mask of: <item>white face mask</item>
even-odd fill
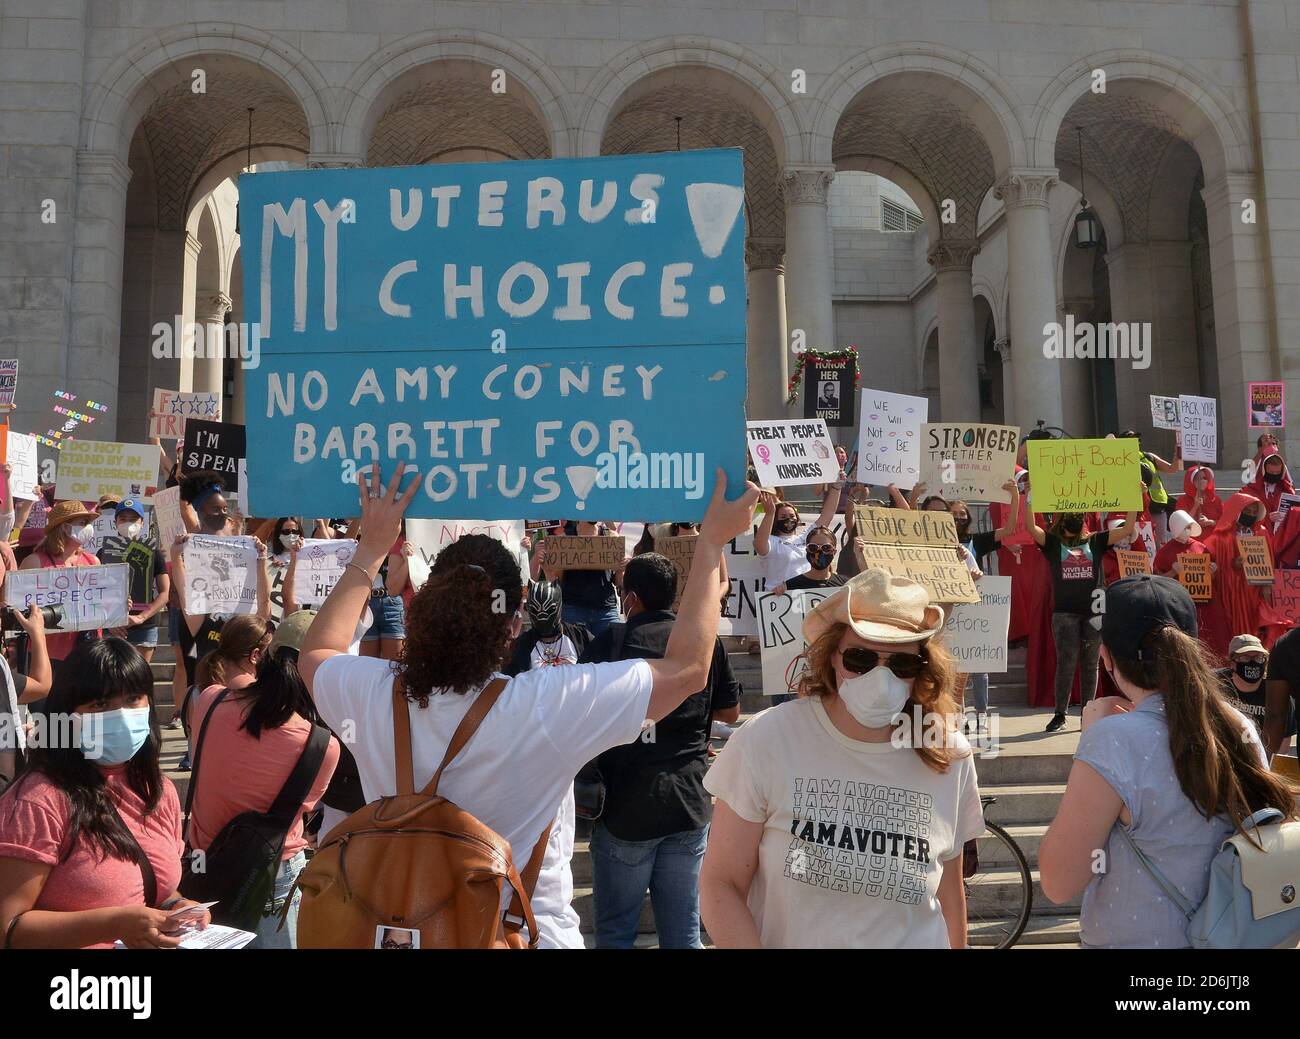
[[[1185,528],[1174,536],[1177,541],[1184,544],[1188,543],[1191,538],[1190,528]]]
[[[129,539],[134,539],[140,532],[142,528],[142,521],[137,520],[130,522],[120,522],[116,525],[118,533],[122,536]]]
[[[80,525],[71,525],[71,534],[77,541],[83,544],[91,540],[94,533],[94,527],[90,524],[84,524]]]
[[[881,728],[887,726],[904,707],[911,693],[912,685],[910,681],[898,678],[887,666],[879,665],[868,673],[841,680],[838,690],[838,694],[851,716],[862,725],[871,728]]]

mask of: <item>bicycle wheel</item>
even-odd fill
[[[985,819],[985,832],[975,839],[978,862],[972,875],[965,880],[968,927],[968,943],[971,948],[1011,948],[1024,932],[1032,909],[1033,883],[1029,865],[1021,849],[1002,827]]]

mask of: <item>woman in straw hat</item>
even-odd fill
[[[59,502],[48,512],[44,537],[22,563],[19,569],[57,568],[100,565],[98,558],[83,547],[82,540],[97,517],[96,513],[86,508],[80,501]],[[49,633],[46,638],[48,652],[52,664],[67,657],[80,641],[100,638],[102,631]]]
[[[706,777],[705,786],[718,799],[701,876],[701,912],[710,935],[720,947],[965,947],[966,919],[962,872],[962,845],[984,831],[975,767],[968,743],[957,730],[956,673],[951,656],[932,639],[944,628],[944,612],[917,583],[875,567],[857,575],[808,614],[803,629],[807,662],[797,699],[764,712],[736,731]]]

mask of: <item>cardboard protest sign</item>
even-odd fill
[[[16,385],[19,363],[18,359],[0,359],[0,410],[7,410],[13,407],[16,394]]]
[[[144,445],[76,439],[65,442],[58,464],[55,495],[60,500],[96,501],[106,493],[118,497],[148,498],[157,482],[161,449],[151,444]]]
[[[949,545],[955,548],[958,542],[954,520],[949,512],[876,508],[858,505],[854,509],[856,533],[870,542],[899,545]]]
[[[190,419],[186,423],[180,454],[182,468],[188,472],[203,470],[214,472],[222,476],[227,489],[232,491],[236,489],[240,461],[245,458],[246,444],[246,431],[243,425]],[[352,486],[354,500],[352,505],[353,513],[356,509],[356,484],[354,479]],[[284,515],[296,514],[285,510]],[[276,479],[268,474],[268,479]]]
[[[1177,397],[1150,395],[1151,420],[1153,427],[1164,429],[1181,429],[1179,401]]]
[[[1274,571],[1268,538],[1263,535],[1237,535],[1238,549],[1242,564],[1243,574],[1248,584],[1271,585],[1274,581]]]
[[[1177,557],[1180,567],[1179,580],[1196,602],[1209,602],[1212,595],[1212,582],[1211,557],[1209,553],[1184,552]]]
[[[862,416],[858,450],[857,481],[884,486],[892,483],[903,489],[911,489],[920,479],[920,431],[928,416],[928,399],[918,397],[868,389],[862,391]]]
[[[15,499],[34,501],[36,496],[33,489],[39,481],[37,440],[34,436],[10,430],[7,434],[7,461],[11,468],[9,482],[11,493]]]
[[[976,423],[926,423],[921,426],[920,447],[920,482],[925,484],[930,493],[941,494],[948,501],[958,500],[1009,503],[1012,496],[1001,488],[1014,475],[1019,438],[1019,427]]]
[[[59,631],[81,631],[122,626],[127,623],[127,603],[130,581],[130,568],[123,564],[59,567],[9,571],[4,578],[5,605],[24,612],[31,606],[60,606],[65,613]]]
[[[838,480],[839,466],[825,421],[820,419],[802,421],[752,421],[746,423],[749,448],[760,486],[767,487],[830,483]]]
[[[299,550],[294,574],[293,591],[295,600],[301,605],[309,606],[322,604],[343,574],[346,566],[354,557],[358,543],[351,539],[306,539]]]
[[[980,596],[980,602],[957,605],[950,611],[941,637],[943,644],[955,657],[958,672],[967,674],[1004,673],[1008,670],[1008,638],[1011,602],[1011,577],[986,575],[975,584]]]
[[[153,405],[149,428],[149,435],[167,439],[182,439],[187,418],[220,423],[222,398],[219,392],[184,392],[166,389],[155,389]]]
[[[836,590],[836,588],[798,590],[779,594],[765,593],[758,598],[758,628],[760,643],[763,694],[769,696],[797,693],[800,680],[807,666],[802,629],[804,617]]]
[[[732,540],[724,550],[729,580],[729,589],[719,622],[719,634],[738,636],[758,636],[757,603],[765,588],[767,561],[753,550],[753,533],[746,533]]]
[[[416,554],[408,558],[409,579],[416,590],[422,586],[434,561],[447,546],[466,534],[481,534],[500,540],[512,554],[520,559],[522,582],[526,584],[528,576],[528,561],[520,548],[525,526],[524,520],[436,519],[408,519],[406,524],[407,540],[416,550]]]
[[[562,535],[547,537],[543,543],[546,547],[545,566],[569,570],[615,570],[625,559],[625,545],[622,537],[598,536],[583,537]]]
[[[746,288],[743,163],[740,149],[485,163],[255,173],[240,179],[246,310],[259,321],[261,365],[247,376],[252,511],[258,514],[346,515],[357,507],[353,470],[378,461],[386,478],[405,460],[421,473],[421,486],[407,515],[512,518],[540,513],[639,520],[650,514],[701,519],[720,464],[733,488],[744,485],[745,462],[739,439],[746,395]]]
[[[1281,428],[1285,426],[1285,406],[1284,402],[1285,386],[1283,382],[1250,382],[1248,386],[1248,425],[1250,429]]]
[[[677,571],[677,584],[675,597],[671,608],[676,611],[680,604],[681,599],[692,564],[695,550],[699,540],[698,535],[655,538],[654,551],[668,558],[674,565]]]
[[[153,511],[159,546],[169,558],[174,541],[186,532],[181,513],[180,487],[170,487],[156,492],[153,497]]]
[[[230,614],[250,614],[256,612],[256,587],[257,550],[252,536],[222,537],[195,534],[186,541],[182,555],[185,571],[185,611],[193,615]]]
[[[880,509],[857,505],[854,511],[858,535],[867,541],[863,551],[866,568],[882,567],[897,576],[906,577],[924,586],[935,603],[979,602],[980,596],[958,547],[954,521],[948,512]]]
[[[1272,594],[1272,605],[1275,611],[1283,616],[1292,626],[1300,625],[1300,569],[1281,569],[1276,571]]]
[[[1028,441],[1027,454],[1034,511],[1042,513],[1071,512],[1140,511],[1143,506],[1139,448],[1137,439],[1049,439]]]
[[[1117,549],[1115,551],[1120,579],[1152,572],[1151,568],[1152,558],[1146,551]]]
[[[1185,461],[1207,462],[1213,465],[1217,459],[1217,399],[1188,395],[1179,395],[1182,455]]]
[[[804,356],[804,418],[822,418],[830,428],[851,428],[855,425],[856,359],[846,351],[835,357],[809,350]]]

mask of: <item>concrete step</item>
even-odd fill
[[[1064,915],[1031,915],[1015,947],[1029,946],[1038,947],[1065,947],[1076,946],[1079,939],[1079,919],[1077,915],[1068,914]],[[1002,939],[1013,922],[1009,917],[997,919],[971,920],[968,924],[968,942],[973,947],[989,947],[995,945]]]
[[[1047,824],[1053,819],[1065,790],[1065,782],[1055,782],[1010,784],[980,784],[981,794],[999,799],[988,810],[988,819],[1008,827],[1014,824]]]
[[[976,754],[975,763],[982,793],[989,794],[987,787],[1050,783],[1056,781],[1062,781],[1068,776],[1073,756],[1069,753],[1011,754],[1006,747],[1002,746],[996,756]],[[999,821],[996,804],[990,814],[994,821]]]

